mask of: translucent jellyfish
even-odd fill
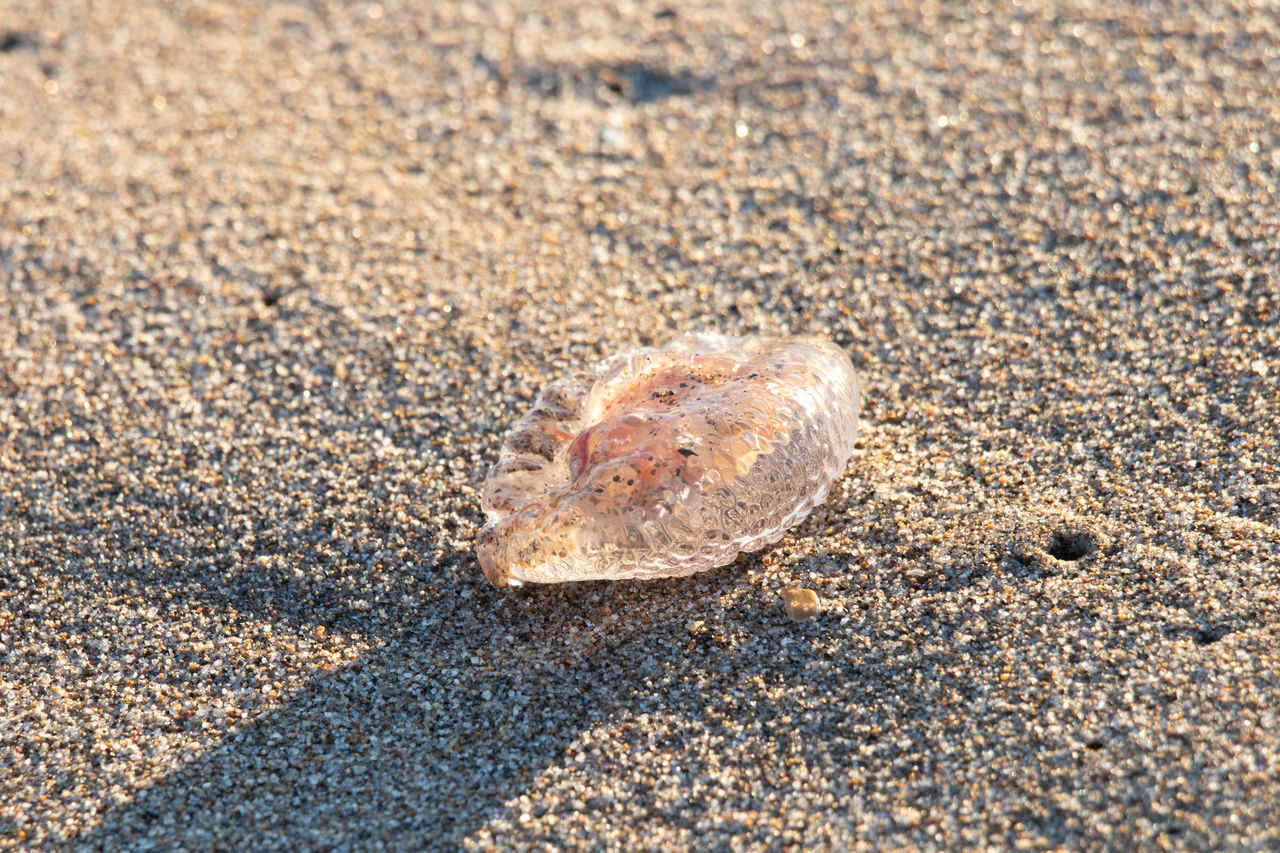
[[[721,566],[775,541],[825,499],[832,481],[842,474],[855,442],[861,385],[846,354],[829,341],[811,337],[731,337],[703,334],[681,337],[660,350],[644,349],[609,358],[589,373],[572,374],[549,384],[511,432],[484,486],[482,504],[489,521],[477,538],[477,555],[487,578],[496,586],[586,580],[682,576]]]

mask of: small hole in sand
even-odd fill
[[[1054,534],[1047,549],[1047,553],[1056,559],[1064,561],[1076,561],[1091,554],[1098,548],[1093,536],[1086,531],[1071,529],[1058,531]]]
[[[1204,626],[1193,632],[1193,638],[1196,644],[1202,646],[1211,644],[1219,640],[1228,633],[1225,628],[1214,626]]]

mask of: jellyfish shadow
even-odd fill
[[[420,606],[386,608],[372,621],[352,612],[339,620],[377,640],[377,649],[334,671],[317,673],[282,707],[228,732],[213,748],[103,814],[100,823],[62,842],[76,849],[204,848],[208,849],[317,848],[382,841],[395,847],[420,844],[423,837],[453,847],[500,814],[585,731],[613,719],[628,720],[640,705],[656,701],[651,684],[664,664],[646,648],[648,636],[684,630],[688,614],[671,603],[690,599],[689,580],[653,583],[644,591],[617,591],[612,583],[498,592],[485,588],[478,567],[462,563],[446,602],[463,602],[460,592],[472,590],[465,607],[446,614]],[[668,678],[728,665],[727,654],[697,642],[693,652]],[[693,581],[700,597],[733,585],[741,564]],[[299,622],[324,593],[312,590],[287,612],[273,606],[272,618]],[[555,622],[578,627],[579,639],[546,635],[554,608],[572,614]],[[257,601],[247,589],[235,604],[243,612]],[[600,617],[609,602],[617,616]]]

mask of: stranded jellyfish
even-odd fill
[[[489,519],[477,538],[477,555],[487,578],[496,586],[583,580],[683,576],[731,563],[738,555],[776,541],[824,499],[833,480],[843,472],[856,436],[861,385],[846,354],[829,341],[811,337],[729,337],[701,334],[679,338],[660,350],[644,349],[609,358],[589,373],[571,374],[548,385],[509,435],[485,483],[481,504]]]

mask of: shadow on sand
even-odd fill
[[[278,589],[265,606],[258,582],[238,581],[218,598],[249,615],[306,625],[309,609],[342,614],[330,628],[357,630],[379,642],[376,650],[335,671],[317,673],[285,707],[231,731],[208,752],[104,815],[100,825],[64,842],[75,849],[145,849],[156,846],[224,850],[276,847],[319,850],[336,844],[416,846],[426,837],[454,847],[507,808],[549,764],[564,761],[568,748],[585,731],[611,719],[626,721],[645,713],[701,716],[702,702],[670,687],[687,680],[738,685],[741,647],[732,650],[708,635],[690,636],[687,625],[695,614],[680,603],[698,601],[697,615],[741,581],[748,560],[704,576],[638,585],[599,583],[497,592],[488,588],[472,559],[460,557],[434,606],[457,606],[451,613],[430,612],[430,602],[359,613],[332,599],[349,591],[312,588],[291,596]],[[745,701],[741,712],[767,728],[775,710],[763,702]],[[670,660],[672,637],[690,637],[686,654]],[[786,679],[799,670],[780,657],[773,676]],[[803,659],[806,652],[796,643],[785,656]],[[665,639],[660,653],[647,647],[654,636]],[[780,614],[741,615],[782,623]]]

